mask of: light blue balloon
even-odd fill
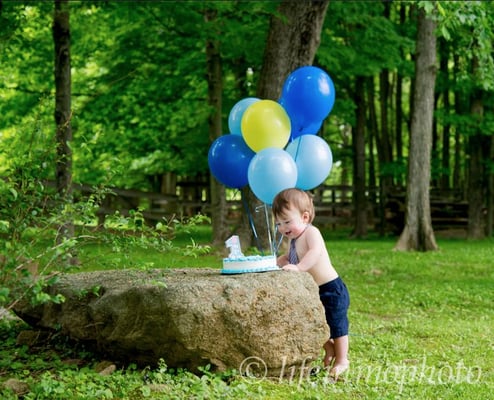
[[[325,140],[318,136],[307,134],[298,137],[287,146],[286,151],[294,160],[297,167],[298,176],[296,184],[296,187],[303,190],[309,190],[315,188],[326,180],[330,173],[333,163],[333,159],[331,149]]]
[[[276,195],[284,189],[295,187],[297,180],[297,168],[294,159],[285,150],[278,148],[265,148],[256,153],[249,164],[248,171],[248,180],[250,188],[257,198],[266,204],[271,205]]]
[[[251,105],[261,99],[253,97],[249,97],[241,100],[236,103],[232,108],[229,115],[228,122],[229,130],[231,134],[239,135],[242,136],[241,127],[241,123],[242,117],[246,109]]]

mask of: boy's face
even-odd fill
[[[289,208],[284,210],[282,214],[278,215],[275,220],[276,225],[279,232],[290,239],[294,239],[301,235],[309,222],[309,213],[307,212],[302,213],[298,210],[293,208]]]

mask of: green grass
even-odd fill
[[[453,398],[463,393],[468,398],[485,398],[494,383],[494,370],[492,365],[493,347],[493,330],[492,285],[494,281],[494,272],[492,260],[494,243],[490,241],[476,242],[451,241],[440,241],[440,251],[424,253],[403,253],[391,251],[395,241],[376,241],[352,243],[339,242],[327,243],[333,255],[333,262],[346,281],[352,296],[351,319],[351,348],[353,375],[354,380],[362,380],[358,375],[371,371],[371,382],[375,390],[396,389],[413,397],[424,396],[428,397]],[[403,385],[383,384],[387,380],[378,378],[379,371],[382,377],[388,373],[395,376],[391,381],[404,377]],[[473,385],[470,373],[482,373]],[[432,379],[422,378],[421,371]],[[389,398],[380,393],[376,398]]]
[[[219,250],[210,248],[211,238],[210,228],[203,226],[196,226],[189,232],[178,233],[175,238],[158,243],[146,239],[142,242],[138,236],[129,235],[124,237],[112,236],[111,245],[103,244],[99,241],[88,241],[79,248],[77,255],[81,262],[80,270],[89,271],[99,270],[136,268],[140,269],[155,268],[221,268],[219,261]],[[199,249],[205,249],[204,253]]]
[[[80,352],[72,354],[36,352],[25,347],[19,348],[13,338],[19,328],[3,328],[0,335],[0,383],[11,377],[16,377],[28,383],[31,391],[24,399],[105,398],[134,399],[154,398],[173,399],[323,399],[328,398],[351,399],[491,399],[494,388],[494,261],[494,239],[475,242],[459,240],[438,240],[440,251],[424,253],[392,251],[397,238],[351,241],[338,233],[326,232],[327,244],[334,265],[347,284],[351,295],[350,322],[350,351],[351,367],[344,382],[330,383],[324,374],[310,377],[307,369],[294,370],[291,378],[243,378],[234,372],[218,375],[206,371],[202,378],[184,371],[170,371],[163,367],[147,371],[147,379],[143,379],[144,372],[132,366],[123,367],[109,377],[102,377],[93,372],[94,356],[84,353],[85,367],[68,366],[59,360],[65,357],[80,357],[83,349],[62,347],[65,352]],[[80,257],[88,261],[80,267],[88,270],[110,268],[121,262],[121,267],[151,266],[155,268],[221,267],[221,250],[206,255],[186,256],[184,251],[130,250],[124,256],[93,244],[80,251]],[[209,232],[200,230],[194,233],[195,244],[207,245],[210,239]],[[185,235],[176,240],[175,246],[187,246],[191,239]],[[10,398],[7,391],[0,390],[0,397]]]

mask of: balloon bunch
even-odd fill
[[[230,112],[228,122],[230,133],[219,137],[211,144],[208,155],[208,163],[212,174],[221,183],[228,187],[240,189],[248,185],[257,198],[270,206],[276,194],[287,188],[296,187],[306,191],[323,183],[331,171],[333,160],[329,145],[320,137],[316,136],[324,120],[332,110],[335,99],[335,90],[333,82],[327,73],[318,67],[304,66],[291,73],[284,82],[281,96],[278,102],[251,97],[245,98],[236,103]]]

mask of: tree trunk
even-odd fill
[[[55,88],[55,110],[54,115],[56,126],[56,151],[57,155],[56,159],[55,176],[57,191],[62,202],[67,203],[72,203],[72,152],[70,146],[72,140],[71,117],[71,74],[69,9],[68,0],[55,0],[54,18],[52,27],[54,44],[54,60],[55,64],[54,68]],[[68,221],[64,222],[60,228],[58,239],[69,238],[74,235],[74,225],[70,216]]]
[[[221,58],[218,40],[214,38],[208,38],[206,45],[206,57],[208,89],[208,103],[212,111],[208,120],[210,142],[212,142],[222,134],[222,117],[221,113],[222,107],[222,67]],[[228,211],[224,186],[217,181],[214,177],[210,176],[211,208],[212,232],[212,242],[217,245],[225,241],[230,234],[226,220]],[[213,23],[216,18],[216,11],[212,10],[207,10],[204,16],[206,23]]]
[[[365,158],[365,132],[366,118],[365,95],[365,78],[361,76],[356,78],[355,91],[354,95],[356,106],[356,125],[352,132],[352,137],[354,152],[353,186],[354,190],[353,204],[354,212],[354,230],[352,236],[356,238],[364,238],[367,234],[367,211]]]
[[[389,71],[385,69],[379,74],[379,83],[380,89],[379,93],[380,109],[380,120],[381,142],[380,150],[382,153],[382,162],[386,164],[393,162],[392,151],[392,144],[389,132],[389,119],[388,115],[389,93],[390,88],[389,79]],[[392,177],[388,177],[389,183],[390,187],[392,184]]]
[[[416,50],[414,106],[411,125],[410,146],[407,185],[405,227],[395,247],[396,250],[415,250],[424,251],[437,250],[437,245],[435,239],[431,221],[429,190],[430,186],[430,172],[431,150],[433,116],[434,92],[436,73],[436,39],[435,32],[436,24],[433,19],[426,16],[424,9],[420,9],[418,19],[418,26]]]
[[[490,169],[487,176],[487,208],[486,225],[487,223],[486,232],[486,236],[490,238],[493,234],[494,224],[494,172]],[[489,144],[486,149],[488,149],[487,160],[494,160],[494,137],[491,136],[486,138]]]
[[[403,124],[404,116],[402,104],[403,100],[403,82],[404,78],[402,73],[399,69],[397,73],[396,86],[395,111],[395,118],[396,132],[395,136],[396,154],[396,159],[401,162],[404,158],[403,153]],[[400,25],[403,26],[406,22],[406,13],[407,5],[401,2],[399,11]],[[402,173],[397,176],[396,184],[399,188],[404,186],[404,177]],[[402,48],[400,52],[404,60],[406,56],[405,53]]]
[[[455,131],[454,140],[454,150],[453,154],[454,158],[453,163],[453,168],[452,187],[455,189],[461,189],[464,194],[465,192],[464,181],[462,171],[463,160],[461,156],[462,152],[462,136],[458,127]],[[454,113],[457,115],[461,115],[465,113],[464,106],[462,99],[462,96],[459,91],[454,91]],[[453,81],[458,81],[460,79],[460,60],[458,55],[453,54],[453,60],[454,64],[453,69]],[[463,194],[462,198],[464,198]]]
[[[379,154],[376,161],[374,148],[379,148],[380,140],[378,133],[379,129],[377,120],[375,102],[374,77],[371,76],[367,78],[366,90],[367,94],[368,122],[369,128],[368,143],[369,165],[369,184],[370,188],[375,189],[371,193],[372,204],[374,204],[375,211],[374,214],[377,215],[378,223],[374,225],[378,231],[380,236],[384,236],[385,232],[385,205],[382,197],[379,199],[380,187],[378,187],[377,179],[376,164],[379,165]]]
[[[301,1],[283,0],[278,9],[278,13],[272,16],[264,55],[263,64],[257,89],[257,98],[266,99],[277,101],[281,93],[283,83],[290,73],[298,67],[312,64],[320,42],[320,36],[329,0],[317,1]],[[251,239],[250,243],[258,245],[262,250],[269,250],[269,236],[271,225],[266,219],[266,215],[261,204],[249,189],[245,194],[252,218],[255,233],[251,238],[256,239],[254,243]]]
[[[446,190],[450,188],[451,177],[450,156],[450,130],[451,125],[448,119],[443,125],[442,144],[440,185],[441,189]],[[449,117],[450,111],[449,89],[450,85],[448,66],[449,60],[449,47],[446,41],[442,39],[440,47],[442,51],[441,52],[440,69],[444,77],[443,104],[446,117]]]
[[[399,72],[397,73],[396,88],[395,110],[396,128],[395,137],[396,153],[396,157],[397,161],[403,161],[403,110],[402,106],[403,92],[403,75]],[[401,188],[404,184],[403,179],[403,174],[401,173],[396,176],[396,185]]]
[[[476,132],[469,137],[468,181],[468,218],[467,235],[468,239],[483,239],[485,236],[485,228],[484,226],[485,220],[484,209],[485,211],[484,197],[485,193],[483,159],[483,148],[484,142],[482,133]],[[482,120],[483,114],[483,105],[481,93],[478,90],[473,97],[471,109],[472,116],[477,117],[478,121]]]
[[[380,124],[379,129],[376,133],[376,137],[379,141],[377,147],[379,162],[379,169],[382,170],[386,167],[387,173],[380,173],[379,186],[380,199],[387,199],[393,186],[393,176],[389,173],[390,169],[389,166],[392,161],[392,144],[390,139],[388,115],[389,79],[389,71],[385,68],[379,75],[379,96],[380,118]],[[384,210],[382,210],[382,215],[384,215]],[[384,206],[385,202],[380,203]],[[383,230],[380,234],[384,234]]]
[[[265,50],[262,68],[257,90],[257,96],[263,99],[278,100],[280,95],[283,83],[290,73],[297,68],[306,65],[312,65],[315,55],[320,43],[320,36],[329,0],[317,1],[301,1],[283,0],[278,9],[278,14],[271,17],[270,27]]]

